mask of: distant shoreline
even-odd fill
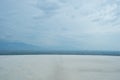
[[[120,51],[0,51],[0,55],[102,55],[115,56],[120,56]]]

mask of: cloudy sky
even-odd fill
[[[56,50],[120,50],[120,0],[0,0],[0,40],[2,40],[14,42],[22,42],[27,44],[31,44],[33,45]]]

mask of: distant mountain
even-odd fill
[[[58,54],[65,55],[110,55],[114,56],[112,55],[116,56],[120,56],[120,51],[101,51],[95,50],[97,51],[92,50],[94,51],[90,50],[92,51],[85,50],[81,51],[83,50],[79,51],[73,51],[67,50],[69,51],[65,50],[67,51],[63,50],[59,50],[61,51],[57,50],[51,48],[51,51],[48,46],[48,48],[43,47],[45,48],[37,46],[35,46],[33,45],[20,42],[15,42],[5,41],[1,41],[0,39],[0,55],[22,55],[33,54],[31,55],[40,54],[56,54],[60,55]]]
[[[4,41],[0,41],[0,50],[5,50],[9,51],[10,50],[14,51],[19,50],[41,50],[41,48],[37,46],[33,46],[33,45],[20,42],[10,42]]]

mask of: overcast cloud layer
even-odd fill
[[[15,42],[22,42],[43,47],[47,47],[54,50],[58,49],[63,50],[120,50],[120,0],[0,0],[0,39]]]

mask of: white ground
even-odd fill
[[[120,80],[120,57],[114,56],[93,56],[75,55],[21,55],[17,56],[0,56],[0,80]]]

